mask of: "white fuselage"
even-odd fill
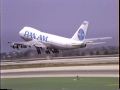
[[[9,42],[11,47],[15,49],[15,48],[19,49],[20,48],[24,48],[34,46],[36,49],[39,55],[40,53],[41,55],[41,51],[45,51],[45,53],[50,54],[50,52],[55,53],[59,53],[59,50],[66,50],[81,48],[85,48],[89,43],[89,45],[102,44],[106,42],[98,42],[94,43],[94,41],[108,39],[112,38],[110,37],[105,37],[97,38],[85,39],[86,34],[89,23],[88,21],[84,21],[73,35],[71,38],[67,38],[51,34],[46,33],[30,27],[24,27],[19,33],[20,37],[27,42]]]
[[[33,28],[29,27],[24,27],[19,33],[20,37],[26,41],[29,41],[35,39],[38,41],[36,42],[40,42],[41,44],[41,42],[47,46],[47,47],[52,48],[61,49],[59,50],[66,49],[71,49],[80,48],[80,47],[82,43],[81,41],[72,40],[72,39],[59,36],[51,34],[45,33]],[[73,44],[77,44],[78,45],[73,45]]]

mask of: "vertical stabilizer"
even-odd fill
[[[82,24],[75,33],[72,37],[71,39],[78,41],[83,41],[85,38],[88,26],[89,22],[88,21],[84,21]]]

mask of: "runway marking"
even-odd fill
[[[110,85],[106,85],[109,86],[118,86],[120,84],[108,84]]]

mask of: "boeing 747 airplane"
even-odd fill
[[[51,34],[46,33],[30,27],[25,27],[19,32],[19,36],[24,40],[27,42],[9,42],[11,47],[15,49],[15,48],[19,49],[20,48],[25,48],[33,46],[35,47],[39,55],[42,51],[48,53],[46,54],[55,53],[59,53],[59,50],[63,50],[72,49],[83,48],[87,46],[85,45],[92,44],[102,44],[106,42],[94,42],[98,40],[111,39],[111,37],[94,38],[86,39],[85,38],[89,22],[85,21],[82,24],[75,33],[72,37],[73,38],[67,38]]]

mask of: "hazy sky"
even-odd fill
[[[19,31],[25,26],[27,26],[35,28],[41,30],[41,31],[66,37],[71,38],[76,31],[82,23],[84,20],[89,21],[89,26],[86,38],[104,37],[109,36],[114,37],[110,40],[107,40],[106,46],[107,45],[114,45],[116,46],[118,42],[118,0],[1,0],[1,38],[2,52],[5,51],[13,51],[13,49],[6,43],[9,41],[23,41],[19,36]]]

